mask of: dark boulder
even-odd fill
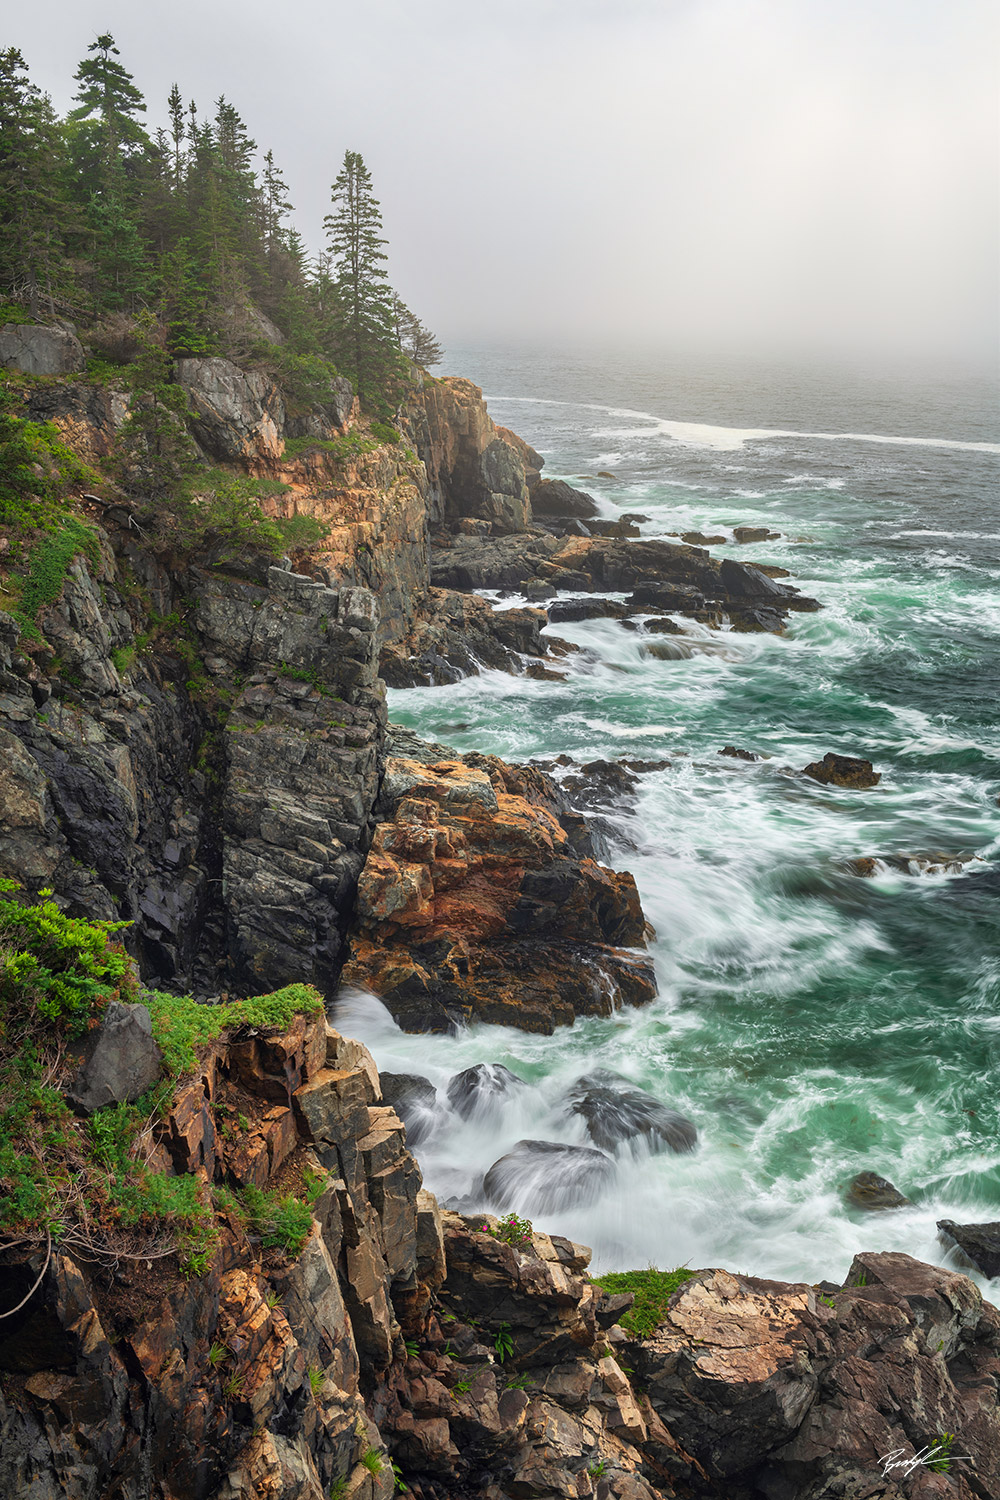
[[[584,520],[599,515],[599,506],[592,496],[576,489],[564,481],[542,479],[535,484],[531,492],[532,513],[541,516],[576,517]]]
[[[548,618],[551,623],[573,622],[597,618],[608,618],[623,619],[627,613],[627,606],[619,601],[599,597],[591,599],[555,599],[548,607]]]
[[[731,745],[727,745],[717,752],[719,755],[742,760],[748,762],[756,762],[760,760],[760,756],[748,750]]]
[[[577,1080],[567,1095],[571,1112],[581,1116],[595,1145],[607,1151],[614,1151],[620,1144],[644,1141],[652,1151],[670,1150],[681,1152],[693,1150],[697,1144],[697,1130],[693,1123],[681,1114],[664,1106],[653,1097],[610,1070],[599,1069]]]
[[[879,783],[882,774],[874,772],[872,762],[863,758],[842,756],[828,751],[820,761],[811,763],[804,768],[803,773],[821,784],[856,789],[873,787]]]
[[[737,598],[763,598],[787,601],[795,592],[787,586],[779,583],[751,564],[741,563],[726,558],[721,562],[719,570],[722,585],[726,593]]]
[[[742,544],[747,544],[767,540],[774,540],[780,537],[781,533],[772,531],[766,526],[757,527],[745,525],[740,525],[733,528],[733,535],[736,542]]]
[[[512,1208],[529,1213],[556,1212],[594,1199],[614,1181],[615,1169],[612,1159],[603,1152],[595,1149],[536,1140],[520,1140],[516,1146],[493,1164],[484,1177],[483,1188],[487,1201],[502,1210]]]
[[[627,602],[629,613],[646,608],[670,611],[684,611],[703,608],[706,602],[704,592],[689,584],[650,581],[637,584]]]
[[[448,1083],[447,1092],[448,1104],[461,1116],[467,1119],[479,1113],[493,1108],[508,1098],[517,1090],[525,1086],[525,1081],[501,1064],[497,1063],[489,1064],[476,1064],[454,1076]]]
[[[872,1211],[890,1209],[909,1205],[911,1201],[902,1194],[887,1179],[872,1171],[865,1171],[856,1175],[849,1185],[847,1193],[848,1200],[853,1206]]]
[[[972,1263],[989,1279],[1000,1277],[1000,1221],[960,1225],[945,1219],[936,1224],[942,1239],[957,1246]]]
[[[88,1037],[80,1067],[67,1088],[67,1096],[81,1112],[88,1115],[107,1105],[135,1100],[149,1089],[159,1078],[162,1053],[153,1036],[149,1010],[144,1006],[111,1001],[105,1011],[100,1024]]]
[[[698,546],[721,545],[726,543],[727,539],[723,534],[706,535],[697,530],[681,533],[681,539],[685,544]]]
[[[380,1077],[383,1102],[392,1106],[407,1128],[407,1141],[411,1147],[417,1144],[430,1133],[438,1115],[437,1090],[427,1079],[420,1075],[381,1072]]]

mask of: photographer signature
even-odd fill
[[[878,1461],[882,1464],[884,1478],[892,1475],[907,1476],[920,1466],[926,1466],[944,1471],[953,1462],[975,1462],[968,1455],[952,1454],[950,1441],[946,1443],[939,1442],[926,1446],[911,1456],[907,1456],[905,1448],[897,1448],[880,1457]]]

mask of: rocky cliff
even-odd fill
[[[162,1116],[147,1123],[135,1148],[167,1176],[190,1176],[214,1208],[214,1238],[195,1263],[147,1242],[106,1248],[10,1245],[0,1255],[0,1491],[18,1500],[326,1500],[329,1495],[377,1500],[404,1486],[419,1500],[705,1497],[817,1500],[834,1495],[984,1500],[1000,1486],[1000,1317],[967,1278],[896,1255],[859,1255],[843,1287],[778,1284],[710,1269],[684,1278],[647,1330],[629,1329],[632,1295],[610,1293],[588,1277],[589,1250],[526,1225],[442,1212],[426,1189],[369,1055],[322,1020],[299,1017],[286,1032],[244,1029],[201,1048]],[[905,1462],[956,1431],[962,1438],[945,1473]],[[278,1216],[291,1203],[307,1210],[293,1233]],[[900,1466],[886,1478],[887,1454]]]
[[[272,481],[261,505],[273,515],[309,514],[329,528],[322,543],[279,562],[254,553],[224,563],[155,546],[104,468],[129,407],[126,392],[85,380],[58,340],[65,373],[21,386],[24,412],[54,425],[99,478],[81,485],[55,552],[43,534],[28,558],[33,610],[7,567],[0,628],[0,871],[74,916],[122,921],[143,982],[210,1001],[308,980],[328,999],[344,981],[379,993],[403,1027],[438,1030],[478,1017],[539,1031],[653,997],[646,926],[631,876],[605,868],[580,806],[601,806],[599,784],[626,789],[643,768],[593,764],[558,784],[542,770],[425,744],[386,725],[384,685],[445,681],[486,666],[545,676],[568,648],[539,633],[547,622],[606,614],[669,635],[678,615],[749,630],[781,630],[790,611],[819,607],[761,569],[712,557],[697,544],[642,541],[633,522],[602,522],[593,500],[541,475],[541,456],[490,420],[477,389],[465,381],[424,381],[391,431],[374,432],[343,388],[324,406],[291,414],[272,380],[221,360],[184,360],[178,368],[204,459]],[[78,1225],[4,1236],[0,1249],[0,1495],[88,1500],[313,1500],[391,1495],[398,1478],[419,1498],[733,1496],[733,1500],[998,1494],[1000,1321],[966,1278],[894,1255],[859,1256],[844,1286],[785,1286],[713,1269],[684,1276],[649,1325],[588,1275],[589,1251],[525,1225],[443,1212],[427,1192],[369,1055],[322,1020],[301,1016],[284,1030],[264,1023],[230,1028],[171,1073],[135,1144],[150,1169],[187,1187],[214,1223],[214,1240],[193,1256],[168,1239],[99,1241]],[[534,604],[565,588],[588,597],[498,612],[474,588],[522,588]],[[40,1099],[49,1101],[67,1059],[58,1052]],[[930,1444],[945,1454],[937,1470],[911,1460]]]

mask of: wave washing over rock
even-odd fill
[[[253,557],[227,569],[155,553],[118,497],[83,502],[97,541],[74,557],[34,625],[0,614],[0,871],[79,919],[129,922],[125,940],[144,984],[211,1003],[308,982],[339,1012],[338,1028],[314,1013],[205,1032],[134,1139],[135,1153],[166,1181],[189,1181],[216,1235],[197,1262],[61,1244],[59,1226],[0,1247],[0,1495],[135,1500],[377,1500],[404,1483],[419,1500],[584,1496],[630,1500],[679,1497],[986,1496],[1000,1492],[1000,1317],[968,1276],[894,1251],[859,1251],[840,1282],[779,1281],[718,1268],[636,1272],[628,1289],[590,1277],[591,1251],[560,1227],[649,1183],[680,1184],[716,1147],[706,1113],[602,1044],[614,1028],[651,1016],[674,980],[658,956],[671,913],[643,907],[635,878],[616,866],[629,843],[642,866],[644,786],[671,771],[678,755],[567,756],[553,734],[546,767],[496,753],[498,735],[466,721],[388,726],[385,684],[456,707],[471,688],[530,693],[552,721],[577,683],[604,672],[601,630],[658,671],[733,654],[732,638],[784,639],[792,623],[825,613],[768,559],[717,558],[702,546],[641,533],[643,511],[621,514],[565,481],[541,479],[542,455],[492,420],[470,381],[430,381],[409,399],[405,445],[373,441],[345,461],[322,443],[361,422],[347,391],[335,407],[292,419],[267,379],[216,359],[179,365],[204,454],[289,485],[266,504],[328,522],[327,542],[276,567]],[[725,775],[768,775],[797,799],[880,795],[879,771],[838,744],[778,765],[726,744]],[[87,1042],[82,1065],[106,1092],[73,1096],[90,1120],[138,1096],[147,1009],[122,1003]],[[94,462],[107,454],[124,405],[74,373],[26,388],[25,402]],[[469,1052],[517,1034],[523,1066]],[[984,1241],[948,1214],[944,1233],[971,1253]],[[349,1022],[399,1065],[382,1076]],[[566,1036],[577,1053],[572,1065],[546,1066]],[[725,546],[759,545],[752,526]],[[746,1235],[739,1263],[758,1259]]]

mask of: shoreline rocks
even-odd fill
[[[645,954],[645,922],[632,876],[606,869],[576,847],[582,829],[553,782],[536,768],[510,766],[492,756],[430,762],[393,758],[387,760],[378,809],[379,820],[358,886],[357,916],[342,984],[369,990],[381,998],[404,1029],[440,1031],[474,1018],[547,1033],[583,1014],[607,1015],[622,1004],[644,1004],[656,994],[651,961]]]

